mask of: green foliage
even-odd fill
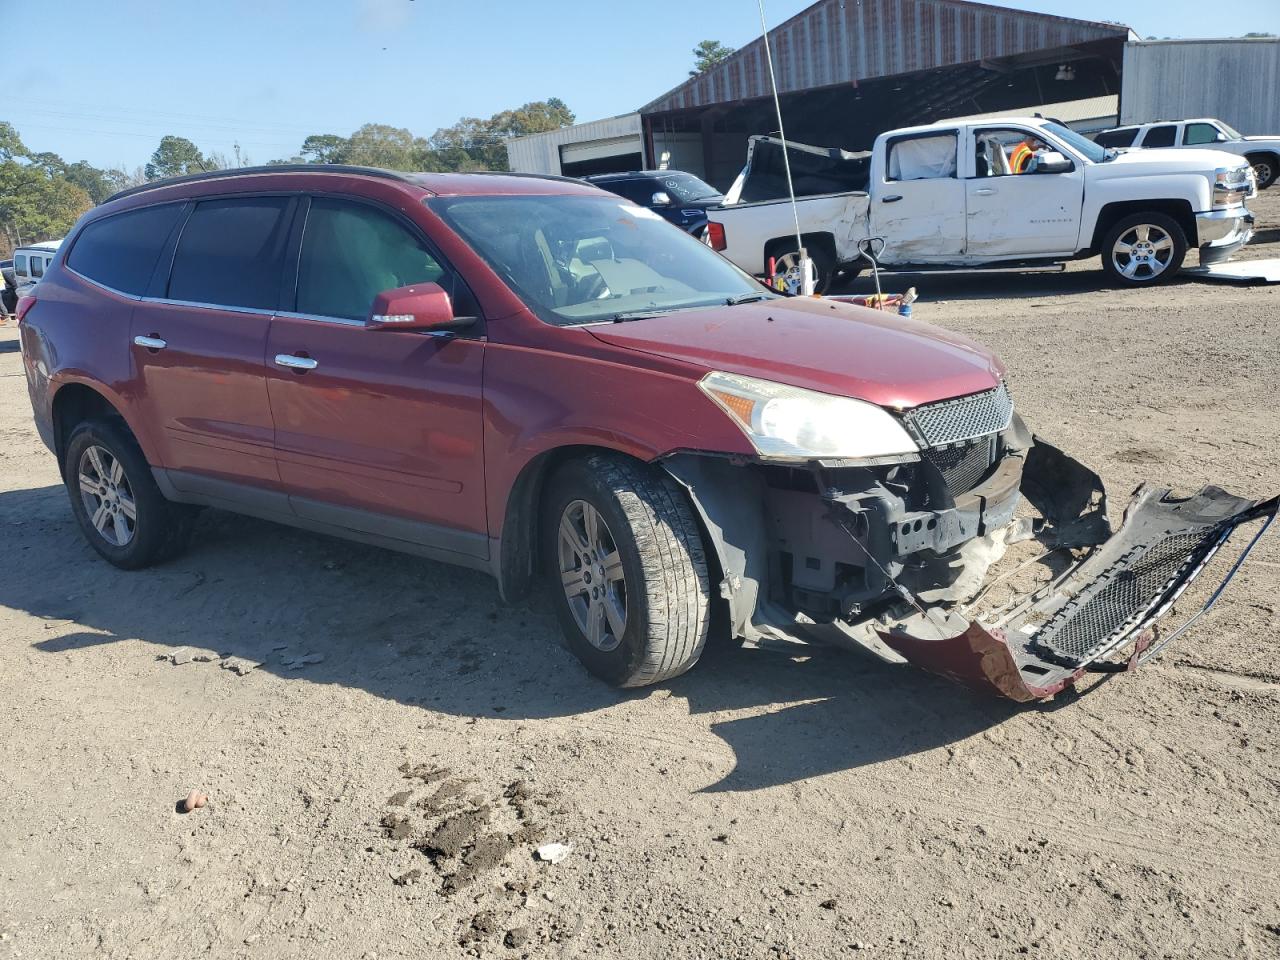
[[[703,40],[692,51],[695,61],[694,69],[689,72],[690,77],[697,77],[715,65],[723,61],[736,51],[735,49],[724,45],[719,41],[711,40]]]
[[[145,168],[145,177],[150,181],[170,177],[219,169],[219,165],[216,160],[204,156],[194,143],[185,138],[172,135],[165,135]]]
[[[77,164],[70,168],[54,153],[31,153],[11,124],[0,121],[0,227],[4,239],[0,246],[10,249],[19,244],[61,237],[69,230],[79,216],[93,205],[93,200],[83,185],[68,176],[69,170],[75,178],[85,178],[88,164]]]

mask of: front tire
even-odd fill
[[[1129,287],[1149,286],[1167,281],[1173,278],[1181,267],[1187,250],[1187,239],[1182,227],[1172,218],[1164,214],[1152,212],[1135,214],[1120,220],[1106,233],[1101,248],[1101,258],[1103,269],[1116,284]]]
[[[118,420],[103,418],[83,422],[73,430],[64,450],[63,474],[74,514],[87,541],[102,557],[121,569],[140,569],[178,555],[188,544],[194,520],[194,509],[167,501],[156,484],[143,453],[127,429]]]
[[[659,469],[612,454],[595,454],[565,464],[551,479],[543,505],[542,552],[557,614],[569,646],[591,673],[619,687],[637,687],[660,682],[682,674],[695,664],[705,644],[710,616],[710,595],[707,563],[699,526],[684,492]]]
[[[835,275],[837,264],[834,254],[821,244],[814,244],[806,247],[814,276],[814,293],[823,294],[828,290]],[[800,263],[799,254],[794,244],[783,253],[776,256],[775,265],[775,274],[782,275],[794,270],[798,274]]]

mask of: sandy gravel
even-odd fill
[[[1280,538],[1270,537],[1212,616],[1155,664],[1063,702],[1029,710],[979,698],[915,671],[821,650],[806,660],[717,648],[688,676],[658,688],[620,695],[591,680],[559,644],[549,605],[501,606],[491,582],[472,573],[209,511],[201,519],[196,547],[181,560],[144,573],[120,573],[93,556],[75,528],[54,464],[33,431],[12,328],[0,341],[0,957],[251,957],[822,958],[851,955],[891,958],[1268,958],[1280,955]],[[1191,488],[1209,480],[1254,497],[1280,491],[1280,290],[1181,283],[1158,291],[1110,292],[1092,263],[1057,276],[922,280],[917,316],[977,336],[1003,353],[1024,418],[1104,474],[1118,506],[1144,477]],[[535,860],[534,847],[555,840],[573,848],[558,865]],[[184,816],[174,807],[194,787],[209,793],[209,806]],[[1264,225],[1280,223],[1280,188],[1256,204]],[[1280,231],[1270,226],[1249,254],[1280,256]]]

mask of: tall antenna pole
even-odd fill
[[[794,221],[798,255],[802,278],[802,292],[806,295],[813,294],[813,284],[808,262],[808,257],[802,242],[802,236],[790,166],[788,149],[768,34],[764,0],[758,0],[759,12],[769,78],[779,130],[779,138],[782,143],[785,175]]]

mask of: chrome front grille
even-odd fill
[[[999,432],[1008,427],[1012,417],[1013,403],[1006,385],[1002,382],[997,388],[981,393],[922,406],[904,413],[904,419],[927,447],[957,443]]]

